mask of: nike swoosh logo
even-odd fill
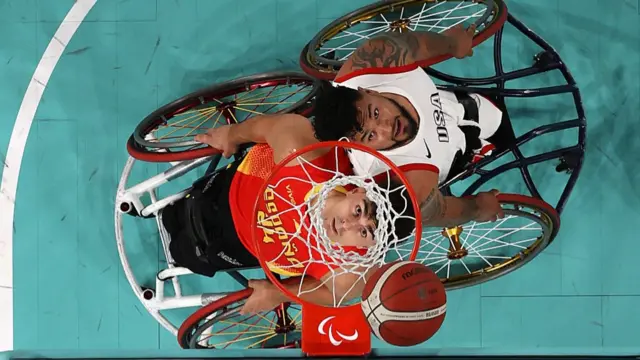
[[[426,140],[423,139],[423,141],[427,151],[427,155],[426,156],[427,158],[431,158],[431,153],[428,145],[426,141]]]

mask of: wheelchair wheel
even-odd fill
[[[305,115],[311,110],[311,99],[315,89],[314,80],[300,72],[273,72],[244,77],[206,88],[187,95],[160,108],[149,115],[137,126],[127,145],[129,154],[136,159],[151,162],[167,162],[188,160],[213,155],[219,151],[196,142],[192,137],[215,126],[240,122],[257,114],[267,114],[296,112]]]
[[[553,207],[541,200],[523,195],[502,194],[498,196],[506,217],[495,222],[478,223],[472,222],[457,227],[444,229],[425,228],[422,233],[421,247],[416,261],[428,266],[439,276],[447,289],[456,289],[480,284],[497,278],[517,269],[530,261],[548,246],[556,236],[560,226],[560,217]],[[407,248],[402,255],[404,259],[409,253],[411,248]]]
[[[301,306],[285,302],[275,309],[266,313],[250,315],[240,315],[239,311],[245,301],[252,293],[253,289],[246,289],[228,295],[201,308],[187,318],[178,331],[178,340],[181,347],[185,349],[203,349],[207,348],[228,349],[271,348],[299,348],[301,343]]]
[[[365,41],[383,32],[430,31],[442,32],[458,24],[470,25],[476,23],[477,31],[473,41],[473,46],[477,46],[497,32],[503,25],[507,18],[507,10],[503,0],[383,0],[356,10],[334,21],[322,29],[304,48],[300,57],[300,65],[306,73],[319,79],[332,80],[346,59]],[[418,63],[423,67],[427,67],[451,58],[451,55],[437,57]]]

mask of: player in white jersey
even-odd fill
[[[486,192],[464,198],[445,196],[438,190],[438,185],[477,156],[481,156],[491,149],[491,136],[497,132],[501,118],[501,111],[489,101],[477,95],[439,91],[432,80],[415,62],[449,53],[460,59],[472,54],[471,40],[476,30],[473,26],[466,30],[459,26],[443,34],[425,32],[387,33],[367,41],[350,56],[339,71],[333,84],[323,83],[316,97],[314,129],[319,140],[335,140],[346,137],[356,142],[372,147],[385,155],[403,170],[419,198],[424,224],[435,226],[454,226],[473,220],[480,221],[495,220],[503,216],[502,210],[495,196],[497,191]],[[356,173],[378,174],[388,169],[381,161],[368,161],[360,152],[354,151],[349,155]]]

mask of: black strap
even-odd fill
[[[229,190],[229,186],[238,167],[242,161],[245,154],[239,154],[238,159],[226,167],[219,168],[212,173],[205,176],[194,183],[185,200],[185,220],[187,231],[192,244],[196,249],[197,254],[200,259],[205,262],[211,264],[211,249],[218,249],[218,244],[209,243],[216,240],[212,233],[216,232],[212,224],[207,223],[206,218],[203,212],[214,213],[229,212],[229,209],[220,209],[216,199],[220,196],[226,196]]]
[[[201,214],[199,212],[198,202],[201,201],[202,192],[200,188],[194,188],[189,194],[185,204],[185,214],[184,214],[187,225],[184,227],[188,237],[196,251],[196,254],[199,260],[206,263],[210,263],[207,254],[207,249],[209,245],[207,241],[207,233],[204,227]]]
[[[480,128],[476,126],[459,126],[465,137],[466,147],[466,152],[458,151],[453,159],[447,180],[463,171],[472,160],[474,154],[474,150],[480,149],[482,145],[479,138],[480,132]],[[479,123],[479,113],[478,106],[475,100],[465,92],[459,91],[454,91],[455,96],[464,109],[463,119],[477,123]]]
[[[458,101],[463,107],[465,111],[463,118],[465,120],[475,121],[473,122],[479,123],[479,113],[478,106],[475,100],[465,92],[459,91],[453,91]]]

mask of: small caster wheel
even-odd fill
[[[148,301],[152,300],[155,296],[155,291],[152,289],[144,287],[142,287],[142,295],[144,299]]]

